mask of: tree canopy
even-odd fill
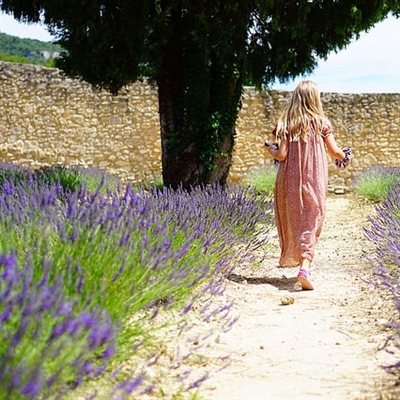
[[[123,86],[143,77],[148,77],[157,84],[159,96],[163,173],[164,183],[175,187],[181,184],[186,187],[206,183],[224,183],[228,175],[234,143],[234,129],[244,84],[251,83],[260,87],[278,80],[282,82],[314,70],[320,58],[326,58],[330,52],[342,49],[361,33],[385,18],[391,12],[398,16],[400,12],[400,0],[331,0],[231,0],[114,0],[0,0],[1,9],[14,15],[17,19],[32,22],[42,20],[66,51],[58,64],[65,72],[116,93]]]

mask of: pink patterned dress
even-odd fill
[[[288,142],[288,152],[285,161],[280,162],[274,192],[274,209],[281,250],[279,266],[284,267],[294,267],[299,266],[303,257],[312,261],[315,247],[320,235],[325,215],[325,208],[328,180],[328,160],[323,138],[334,133],[330,124],[327,120],[325,125],[320,133],[316,135],[313,129],[308,133],[307,143],[301,140]]]

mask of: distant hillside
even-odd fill
[[[34,39],[23,39],[3,33],[0,33],[0,60],[6,61],[27,63],[50,66],[53,59],[58,56],[62,49],[59,45],[48,42],[44,42]]]

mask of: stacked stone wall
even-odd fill
[[[161,175],[161,153],[157,90],[146,82],[138,82],[123,89],[117,97],[81,81],[63,76],[59,70],[28,65],[0,62],[0,161],[35,168],[46,165],[74,165],[98,167],[135,182],[149,181]],[[352,179],[361,171],[370,165],[400,166],[400,94],[350,94],[322,93],[324,108],[334,127],[337,141],[342,146],[349,146],[354,149],[355,157],[351,166],[344,170],[337,170],[331,160],[329,170],[331,187],[350,187]],[[271,165],[272,161],[263,148],[263,141],[267,139],[290,94],[284,91],[257,91],[252,88],[246,88],[243,95],[242,108],[238,117],[236,144],[229,180],[233,182],[242,181],[249,172]]]

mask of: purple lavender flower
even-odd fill
[[[114,325],[104,310],[92,311],[83,309],[79,303],[79,298],[67,300],[62,287],[63,279],[51,280],[48,275],[31,282],[32,275],[24,269],[33,267],[29,256],[25,267],[18,266],[16,257],[6,254],[0,254],[0,268],[7,268],[7,273],[0,274],[0,296],[2,300],[0,307],[0,332],[2,336],[3,345],[0,349],[0,397],[12,398],[19,395],[34,399],[42,393],[48,394],[66,384],[74,375],[75,387],[88,375],[93,376],[104,371],[104,365],[114,353],[115,345]],[[48,260],[44,260],[43,270],[48,269]],[[29,280],[31,283],[29,293],[26,284]],[[102,354],[100,358],[94,356],[98,352]],[[83,310],[78,315],[75,308]]]
[[[398,259],[400,252],[400,180],[397,184],[393,185],[385,199],[379,204],[375,206],[375,215],[369,218],[370,222],[370,228],[365,229],[365,236],[374,244],[374,254],[365,256],[371,261],[375,273],[378,278],[378,284],[386,288],[393,296],[397,310],[400,312],[400,273],[398,269]],[[394,325],[397,334],[392,336],[388,339],[394,343],[400,349],[400,321],[396,321]],[[400,360],[398,362],[385,366],[386,371],[393,373],[400,371]]]
[[[124,397],[131,394],[134,392],[143,384],[144,380],[142,376],[139,376],[132,380],[126,379],[124,380],[116,386],[116,390],[118,393],[118,391],[122,393],[123,397],[121,398],[126,398]]]
[[[35,399],[38,395],[40,392],[42,388],[42,383],[40,378],[34,377],[33,376],[28,382],[23,385],[19,394],[28,396],[28,398]]]

